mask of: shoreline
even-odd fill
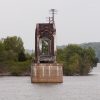
[[[0,76],[30,76],[32,74],[28,74],[16,75],[12,75],[9,73],[0,73]]]

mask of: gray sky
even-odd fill
[[[49,11],[49,9],[54,8],[58,10],[55,21],[56,22],[57,34],[57,45],[65,45],[71,43],[76,43],[93,42],[100,42],[100,18],[100,0],[0,0],[0,38],[3,38],[9,36],[16,36],[14,35],[20,36],[23,40],[25,48],[30,49],[34,49],[34,45],[35,43],[34,39],[35,29],[36,23],[44,22],[48,22],[46,20],[46,17],[50,16]]]

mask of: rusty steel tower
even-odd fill
[[[55,21],[54,19],[56,11],[55,9],[51,9],[50,12],[52,15],[52,17],[49,17],[49,23],[40,23],[36,24],[35,37],[35,61],[32,65],[31,72],[31,79],[33,83],[36,82],[63,82],[63,76],[62,65],[57,63],[56,60],[56,34]]]

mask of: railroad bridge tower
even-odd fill
[[[52,17],[49,17],[49,23],[39,23],[36,25],[35,36],[35,63],[32,64],[31,69],[31,79],[32,83],[37,82],[63,82],[63,74],[62,65],[57,63],[56,60],[56,31],[54,19],[55,9],[51,9]]]
[[[56,62],[56,48],[55,44],[54,40],[55,42],[56,29],[54,27],[53,23],[40,23],[36,25],[35,38],[35,44],[36,42],[35,47],[35,62],[38,63],[52,63]]]

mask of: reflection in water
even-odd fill
[[[43,84],[31,84],[31,82],[30,77],[0,77],[0,100],[100,100],[100,63],[97,68],[94,68],[93,72],[91,72],[90,76],[68,76],[64,77],[64,83],[56,84],[49,84],[51,83],[46,84],[42,83]]]

